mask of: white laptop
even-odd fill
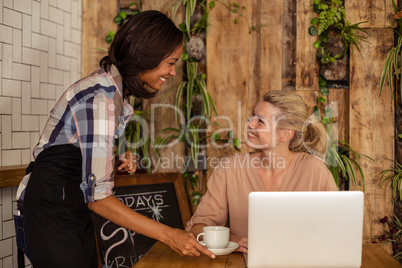
[[[330,192],[253,192],[249,194],[248,241],[248,251],[247,262],[249,268],[260,267],[357,267],[361,267],[362,248],[364,196],[361,191],[344,191]]]

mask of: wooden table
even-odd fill
[[[402,267],[402,264],[401,264],[397,261],[379,245],[363,245],[362,260],[362,268],[383,268],[381,267],[387,268]]]
[[[181,268],[224,267],[244,268],[246,267],[243,255],[242,253],[233,253],[228,255],[216,256],[216,259],[212,259],[204,255],[199,257],[181,256],[177,253],[171,249],[165,244],[161,242],[157,241],[154,245],[134,266],[134,268],[150,268],[154,267],[173,268]]]
[[[233,253],[228,255],[216,256],[216,259],[211,259],[205,255],[198,257],[181,256],[172,250],[166,245],[160,242],[156,242],[154,246],[146,253],[144,257],[137,262],[134,268],[150,268],[154,267],[179,268],[219,267],[224,267],[245,268],[246,264],[242,253]],[[363,245],[362,260],[362,268],[391,268],[402,267],[402,265],[390,256],[380,245]]]

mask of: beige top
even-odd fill
[[[243,237],[248,236],[248,194],[253,191],[264,191],[264,186],[258,175],[256,168],[253,168],[253,159],[248,152],[247,154],[236,154],[223,160],[214,170],[208,182],[208,191],[203,197],[195,213],[187,224],[186,229],[188,232],[194,224],[217,225],[222,226],[226,225],[228,219],[232,234],[239,237]],[[278,191],[338,191],[332,175],[326,166],[324,162],[309,154],[305,153],[296,153],[293,157],[280,187]]]

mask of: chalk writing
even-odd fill
[[[101,258],[103,267],[114,268],[121,268],[132,267],[146,252],[155,242],[155,240],[119,226],[103,218],[98,215],[94,215],[94,223],[96,230]],[[173,183],[164,183],[160,184],[140,185],[115,188],[114,196],[130,208],[154,220],[173,227],[184,229],[181,220],[181,216]]]

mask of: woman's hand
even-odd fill
[[[123,169],[128,173],[133,173],[135,172],[137,168],[135,156],[134,157],[130,151],[127,151],[119,157],[122,164],[119,165],[118,170],[123,170]]]
[[[214,259],[215,255],[205,247],[200,244],[195,238],[193,234],[179,229],[173,228],[167,233],[167,237],[166,241],[161,241],[168,245],[171,248],[181,255],[195,256],[199,256],[202,254],[206,255]]]
[[[230,241],[231,241],[235,242],[239,244],[239,247],[234,251],[237,252],[248,253],[248,237],[239,237],[232,235],[230,235]]]

